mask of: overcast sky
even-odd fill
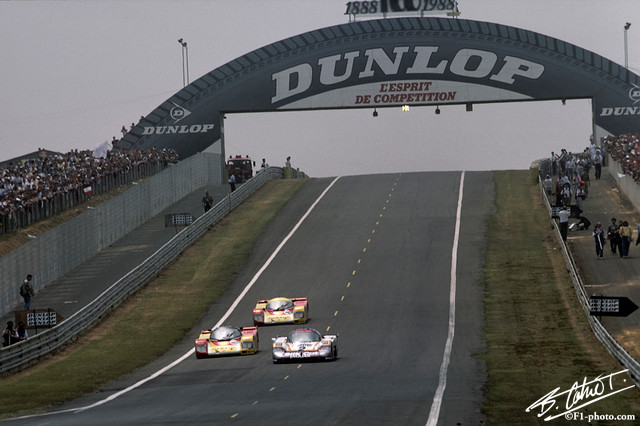
[[[146,115],[182,87],[182,49],[177,39],[182,38],[188,43],[189,72],[191,81],[236,58],[262,46],[315,29],[348,22],[345,0],[159,0],[85,1],[0,1],[0,162],[42,148],[65,152],[74,149],[93,149],[98,144],[119,135],[120,128]],[[420,107],[403,114],[398,107],[381,109],[375,120],[368,109],[285,113],[228,115],[225,124],[226,154],[249,154],[257,160],[264,158],[272,165],[283,165],[286,157],[291,155],[293,165],[315,177],[419,171],[527,169],[533,160],[547,156],[554,150],[582,151],[591,136],[591,102],[576,99],[562,106],[561,101],[474,105],[474,112],[466,112],[463,106],[443,107],[441,115],[434,115],[434,107]],[[594,52],[624,65],[624,23],[633,23],[628,32],[629,67],[640,74],[640,0],[459,0],[461,18],[492,22],[523,28],[555,37]]]

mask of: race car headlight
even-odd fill
[[[272,353],[274,357],[282,357],[284,354],[284,349],[282,348],[273,348],[273,349]]]
[[[264,316],[261,314],[254,314],[253,319],[254,317],[254,321],[259,322],[263,322],[264,320]]]
[[[196,352],[202,353],[206,353],[207,351],[206,344],[198,344],[194,346],[196,347],[195,348]]]
[[[320,347],[318,352],[320,356],[329,356],[331,352],[331,347],[329,346],[324,346]]]
[[[253,348],[253,342],[249,341],[245,342],[242,342],[242,349],[248,349]]]
[[[304,317],[304,311],[296,311],[298,312],[294,312],[294,318],[299,319]]]

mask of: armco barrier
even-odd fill
[[[96,299],[76,313],[56,326],[16,344],[0,349],[0,373],[19,368],[49,354],[75,338],[98,323],[108,312],[116,307],[153,278],[185,249],[258,189],[272,179],[280,179],[284,176],[281,168],[270,167],[255,176],[219,202],[206,213],[198,218],[138,266],[106,290]]]
[[[557,241],[560,246],[576,292],[578,300],[587,316],[590,325],[595,335],[615,359],[617,359],[624,368],[629,370],[628,372],[635,385],[640,388],[640,363],[636,360],[621,346],[615,340],[596,317],[590,315],[589,297],[585,290],[584,283],[577,270],[573,256],[561,236],[558,224],[555,220],[551,219],[553,224]],[[542,182],[544,181],[541,177],[539,185],[551,218],[551,206]]]

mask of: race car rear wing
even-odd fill
[[[247,326],[249,327],[244,327],[240,328],[241,333],[244,335],[252,335],[257,333],[257,327],[253,326]]]

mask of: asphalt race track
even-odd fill
[[[189,352],[200,329],[215,325],[291,230],[334,179],[315,179],[306,184],[275,220],[257,244],[248,264],[222,299],[184,341],[159,360],[95,393],[56,409],[55,413],[7,421],[11,424],[48,425],[212,424],[427,425],[439,382],[448,333],[452,257],[461,172],[432,172],[342,177],[333,184],[249,290],[224,323],[240,326],[252,325],[251,310],[259,298],[308,296],[310,309],[309,326],[323,332],[338,333],[338,361],[275,365],[271,363],[270,339],[297,327],[286,325],[260,327],[260,351],[257,355],[198,360],[192,355],[155,378],[105,403],[105,398],[113,396]],[[494,186],[491,172],[466,172],[465,176],[458,245],[453,343],[438,420],[438,425],[476,425],[486,423],[480,413],[485,377],[484,364],[473,355],[484,352],[481,279],[486,236],[486,218],[494,210]]]

